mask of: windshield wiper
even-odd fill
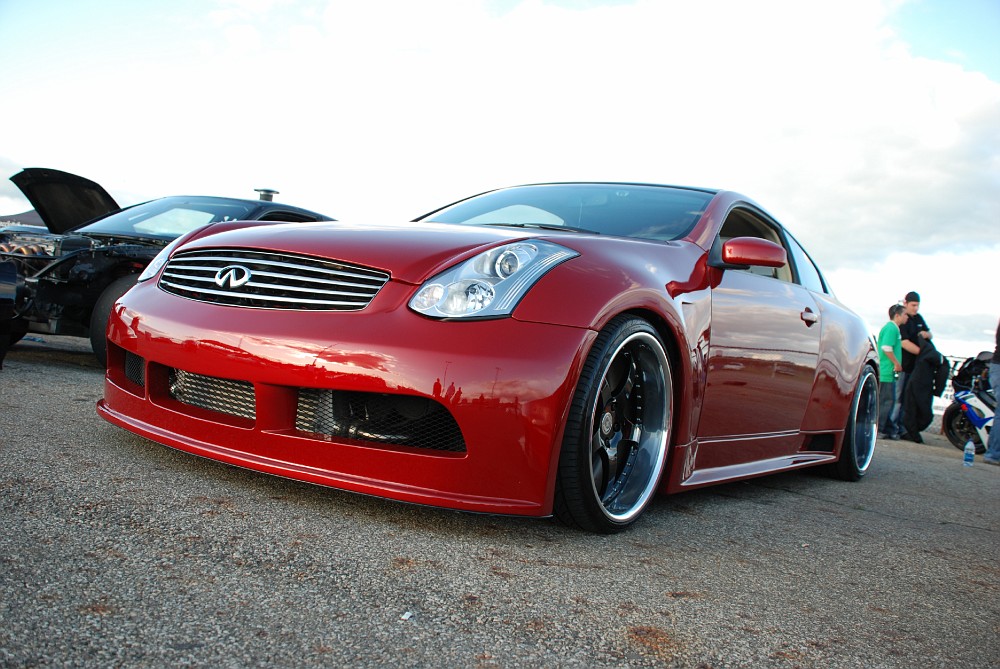
[[[569,226],[553,224],[537,223],[487,223],[486,226],[526,228],[561,231],[567,231],[591,234],[601,234],[597,231],[588,229]]]

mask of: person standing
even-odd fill
[[[908,321],[908,316],[904,307],[898,304],[893,304],[888,311],[889,320],[879,332],[877,343],[879,354],[879,421],[878,426],[879,438],[897,440],[902,429],[893,418],[898,415],[895,389],[897,376],[902,369],[901,359],[902,355],[902,340],[899,328]]]
[[[903,305],[908,317],[907,321],[900,329],[902,340],[902,371],[896,385],[896,399],[899,409],[895,418],[897,425],[901,426],[905,425],[905,398],[906,389],[922,347],[922,343],[930,341],[933,336],[924,319],[919,313],[920,303],[920,296],[916,291],[911,291],[906,294]],[[919,432],[905,432],[902,437],[922,444],[922,439]]]
[[[989,366],[989,380],[995,396],[1000,396],[1000,324],[999,322],[996,334],[996,345],[994,353]],[[985,463],[993,465],[1000,465],[1000,432],[997,428],[997,419],[994,417],[994,423],[989,435],[988,443],[988,447],[983,459]]]

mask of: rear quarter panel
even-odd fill
[[[820,311],[820,321],[822,328],[820,352],[815,383],[802,428],[805,432],[843,430],[846,426],[854,391],[864,365],[871,364],[877,367],[877,354],[866,324],[862,319],[832,296],[813,293]]]

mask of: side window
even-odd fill
[[[821,293],[827,292],[822,278],[817,268],[801,246],[797,243],[795,239],[789,236],[788,239],[788,244],[798,277],[798,282],[806,288],[814,292]]]
[[[751,212],[741,209],[735,209],[729,215],[722,227],[719,234],[721,243],[736,237],[753,237],[767,240],[784,247],[782,240],[776,228]],[[788,282],[793,282],[790,266],[787,262],[784,266],[776,268],[768,267],[751,267],[743,271]]]

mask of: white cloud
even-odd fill
[[[828,273],[827,277],[839,298],[859,311],[876,331],[887,319],[887,308],[915,290],[921,297],[921,311],[935,335],[935,342],[939,350],[947,355],[968,356],[993,348],[994,336],[1000,315],[1000,293],[995,289],[997,284],[996,274],[1000,264],[1000,242],[980,242],[979,248],[965,252],[945,251],[934,254],[922,254],[902,251],[889,253],[880,261],[869,267],[842,267]]]

